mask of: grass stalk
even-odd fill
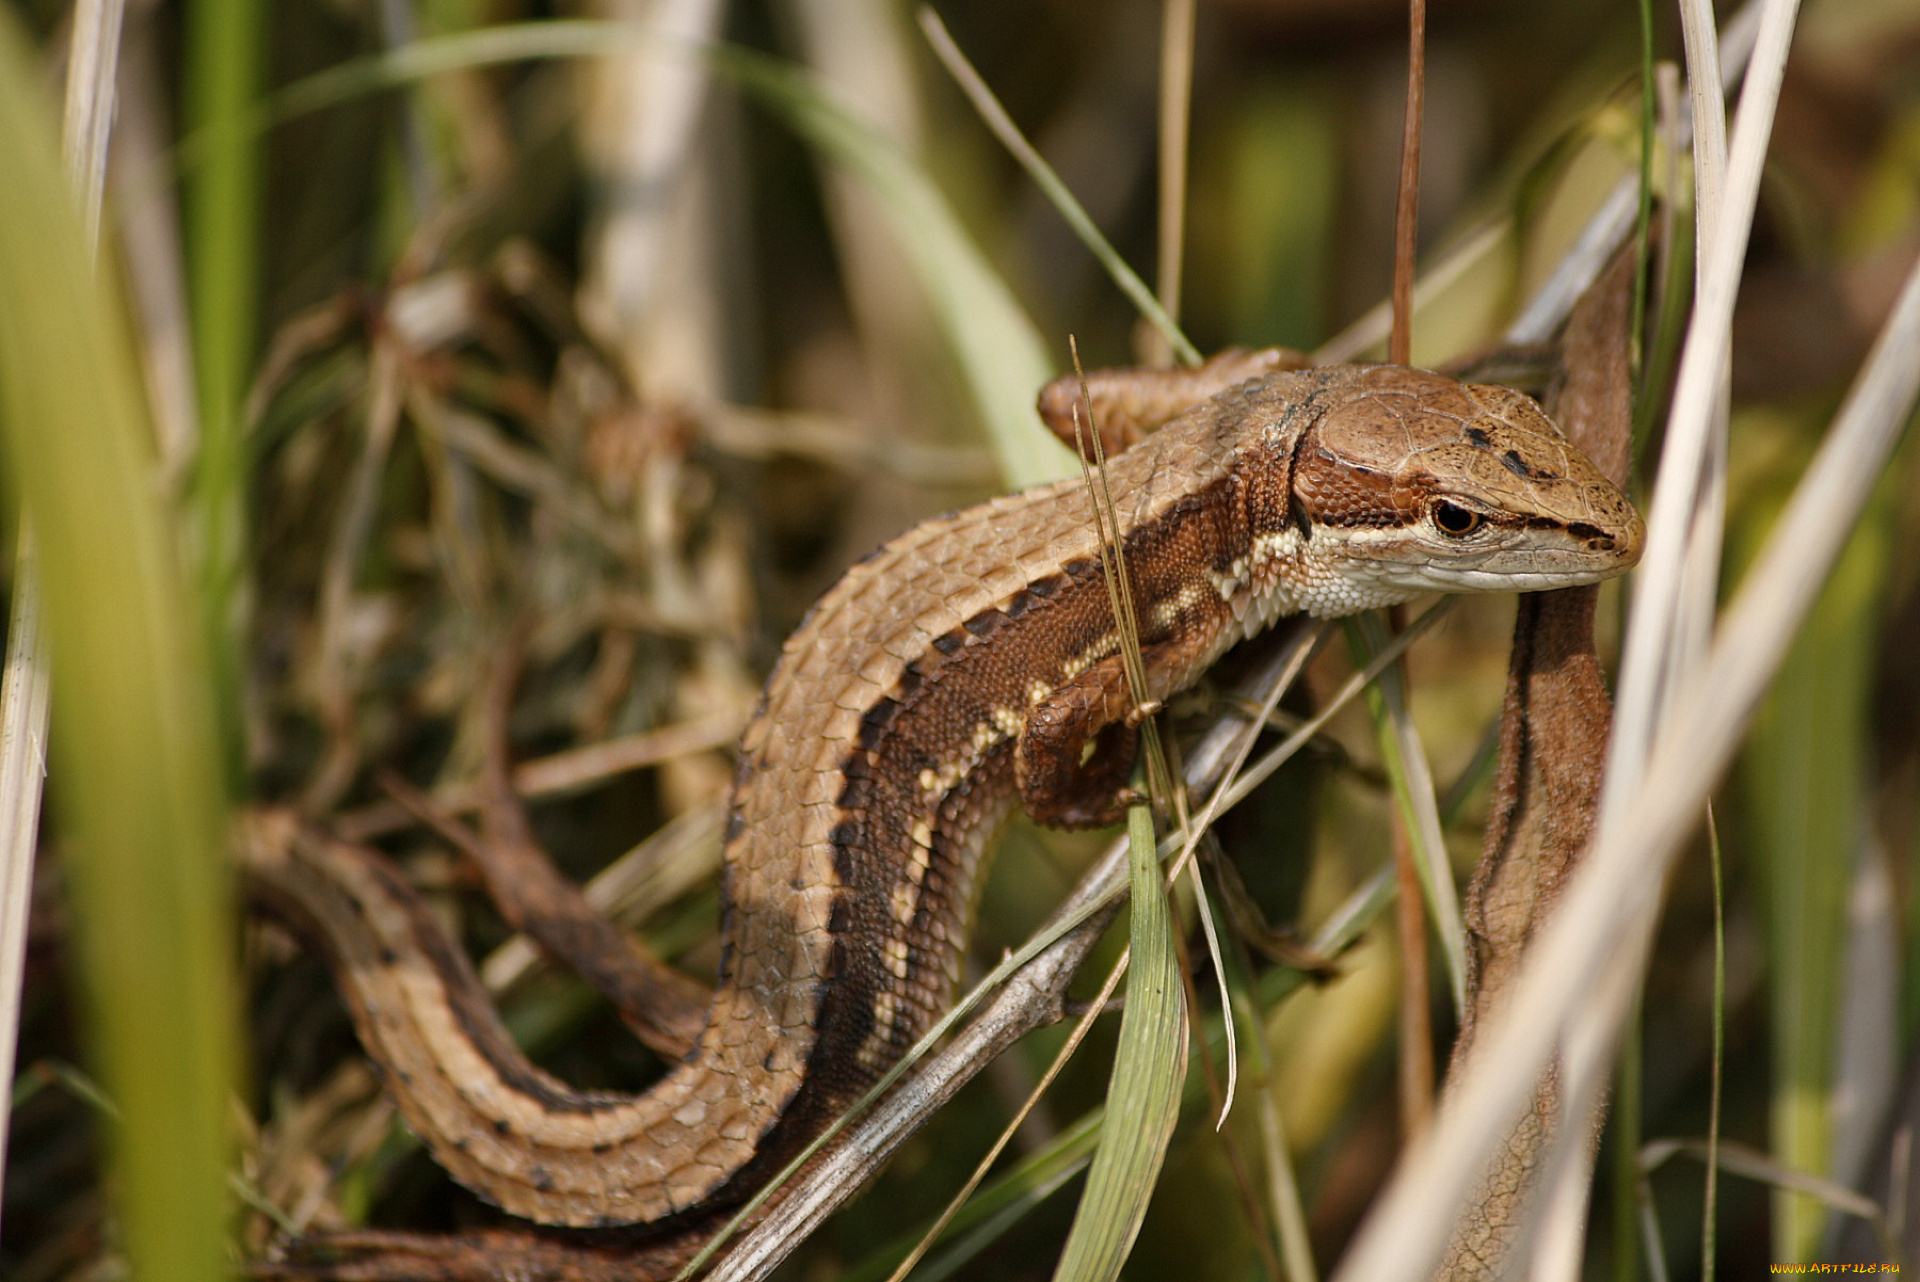
[[[203,145],[183,192],[195,379],[199,403],[199,452],[194,464],[190,504],[198,567],[198,599],[224,725],[231,731],[238,727],[240,627],[234,612],[244,571],[244,500],[246,474],[242,408],[253,365],[258,318],[259,140],[250,124],[261,79],[264,9],[258,0],[191,0],[186,10],[186,118]]]
[[[53,667],[52,773],[61,781],[63,846],[82,973],[93,1018],[92,1052],[122,1120],[109,1129],[120,1238],[136,1277],[187,1279],[225,1277],[227,1108],[233,1075],[230,911],[216,745],[200,642],[174,560],[179,542],[163,507],[124,310],[97,278],[48,117],[33,94],[39,79],[11,24],[0,22],[0,165],[9,175],[9,218],[0,221],[0,296],[33,304],[0,308],[0,410],[8,476],[37,533],[46,631]]]

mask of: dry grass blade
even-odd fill
[[[1393,323],[1389,343],[1389,362],[1404,365],[1410,363],[1414,272],[1416,250],[1421,140],[1425,93],[1426,9],[1424,0],[1409,0],[1408,68],[1406,101],[1395,219],[1395,247],[1392,298]]]
[[[1909,417],[1920,381],[1920,264],[1916,264],[1869,360],[1770,540],[1723,617],[1706,667],[1684,689],[1620,818],[1605,815],[1585,869],[1571,886],[1515,991],[1512,1005],[1487,1042],[1482,1067],[1443,1111],[1429,1140],[1410,1156],[1343,1265],[1340,1278],[1378,1279],[1423,1277],[1456,1210],[1452,1191],[1469,1182],[1508,1123],[1568,1020],[1578,1015],[1587,996],[1628,969],[1617,964],[1621,940],[1655,911],[1664,876],[1728,760],[1775,666]]]
[[[115,87],[124,10],[123,0],[79,0],[75,7],[66,89],[63,135],[69,174],[81,206],[87,242],[97,248],[108,154],[108,141],[115,112]]]
[[[679,756],[730,745],[738,739],[744,715],[726,713],[647,730],[521,762],[513,768],[513,788],[525,798],[558,797],[603,784],[612,778]],[[413,826],[418,821],[403,805],[385,800],[340,814],[331,825],[336,834],[349,841],[362,842]],[[438,788],[430,795],[435,806],[454,816],[477,810],[483,799],[477,779]]]
[[[1703,1282],[1713,1282],[1716,1263],[1718,1185],[1726,1010],[1726,967],[1724,889],[1720,839],[1711,806],[1707,815],[1710,864],[1714,892],[1713,1015],[1707,1138],[1705,1148],[1706,1176],[1703,1199],[1701,1250]]]
[[[30,529],[23,525],[14,587],[4,679],[0,681],[0,841],[0,972],[0,1081],[13,1082],[32,885],[44,777],[48,707],[48,677],[42,645],[37,576]],[[11,1104],[0,1101],[0,1174],[3,1174]]]
[[[1724,448],[1713,443],[1716,404],[1722,404],[1731,321],[1797,5],[1796,0],[1777,0],[1763,7],[1753,64],[1747,73],[1720,215],[1702,229],[1704,241],[1695,307],[1682,357],[1649,519],[1646,552],[1637,577],[1636,607],[1624,641],[1616,724],[1608,762],[1609,787],[1603,804],[1609,817],[1636,784],[1663,710],[1669,707],[1679,675],[1668,671],[1666,657],[1680,636],[1700,625],[1681,613],[1683,603],[1698,610],[1702,600],[1685,590],[1698,505],[1712,459]]]
[[[964,1185],[954,1194],[941,1214],[890,1276],[888,1282],[903,1282],[951,1223],[1021,1127],[1041,1097],[1068,1062],[1113,997],[1127,969],[1128,957],[1124,952],[1111,968],[1100,990],[1076,1022],[1069,1036],[1019,1109],[1008,1120],[994,1144],[981,1159]]]
[[[1718,1170],[1805,1194],[1840,1212],[1871,1222],[1891,1257],[1897,1255],[1897,1244],[1890,1230],[1886,1208],[1846,1186],[1781,1165],[1766,1154],[1737,1143],[1666,1139],[1651,1142],[1642,1147],[1639,1157],[1642,1168],[1649,1173],[1677,1154],[1686,1154]]]
[[[1164,0],[1161,27],[1156,296],[1167,315],[1176,322],[1180,314],[1187,206],[1187,188],[1196,10],[1196,0]],[[1156,328],[1149,365],[1162,366],[1170,362],[1172,346]]]

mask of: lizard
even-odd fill
[[[1076,477],[926,520],[846,571],[786,642],[741,744],[724,843],[721,975],[695,1047],[641,1095],[577,1091],[529,1064],[498,1023],[467,961],[392,867],[372,850],[287,833],[242,844],[253,883],[321,935],[359,1032],[411,1127],[454,1178],[505,1211],[543,1225],[668,1231],[743,1200],[883,1073],[942,1013],[958,975],[993,838],[1016,803],[1041,824],[1084,828],[1114,821],[1127,801],[1138,730],[1085,487]],[[1105,462],[1153,702],[1185,688],[1230,646],[1286,615],[1341,616],[1430,593],[1534,591],[1601,582],[1636,563],[1645,531],[1632,505],[1523,393],[1392,365],[1301,368],[1290,354],[1232,352],[1184,372],[1108,371],[1089,376],[1096,421],[1159,428]],[[1041,394],[1041,415],[1066,436],[1079,384],[1059,379]]]

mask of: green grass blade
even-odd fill
[[[1465,1010],[1466,992],[1464,929],[1457,891],[1446,852],[1438,804],[1429,765],[1411,719],[1403,667],[1397,663],[1384,668],[1366,692],[1389,782],[1411,843],[1428,910],[1446,964],[1456,1015]],[[1390,638],[1380,614],[1372,612],[1345,621],[1358,661],[1371,661],[1383,653]]]
[[[913,1282],[933,1282],[957,1270],[1086,1167],[1097,1142],[1105,1109],[1095,1106],[971,1196],[935,1238],[935,1247],[910,1276]],[[926,1228],[917,1225],[863,1264],[842,1275],[841,1282],[884,1282],[924,1235]]]
[[[1642,1135],[1644,1067],[1643,1013],[1644,987],[1624,1025],[1610,1119],[1613,1162],[1609,1180],[1612,1205],[1612,1282],[1637,1282],[1641,1275],[1639,1209],[1642,1177],[1638,1159]],[[1657,1247],[1657,1239],[1648,1246]]]
[[[952,1220],[942,1241],[964,1235],[956,1245],[940,1255],[932,1255],[912,1276],[915,1282],[927,1282],[962,1263],[987,1245],[991,1236],[1040,1203],[1085,1164],[1104,1127],[1105,1108],[1096,1105],[1002,1175],[987,1183]],[[1308,947],[1320,956],[1337,957],[1358,941],[1394,898],[1395,880],[1389,864],[1353,892],[1324,922]],[[1253,1011],[1271,1010],[1309,981],[1303,972],[1284,967],[1267,970],[1244,995]],[[873,1261],[848,1275],[847,1282],[878,1282],[922,1234],[918,1228]],[[1224,1051],[1225,1037],[1220,1013],[1206,1018],[1207,1035],[1216,1056]],[[1189,1078],[1182,1106],[1197,1111],[1206,1102],[1199,1080]],[[1243,1037],[1241,1042],[1256,1054],[1264,1053],[1264,1043]]]
[[[1039,427],[1033,401],[1036,390],[1051,378],[1053,368],[1037,330],[960,223],[948,202],[922,168],[882,135],[838,106],[811,75],[776,60],[730,48],[710,51],[713,66],[750,91],[813,146],[860,177],[881,200],[945,328],[1008,482],[1023,487],[1066,474],[1074,466],[1071,453]]]
[[[244,570],[244,500],[246,473],[242,409],[254,362],[259,280],[260,144],[250,122],[261,78],[263,7],[258,0],[194,0],[186,7],[186,112],[189,125],[204,141],[199,163],[186,186],[184,222],[193,323],[192,344],[199,413],[199,435],[191,502],[200,578],[198,588],[224,725],[232,732],[239,724],[241,625],[234,611]]]
[[[1056,1282],[1102,1282],[1117,1277],[1141,1226],[1178,1115],[1187,1057],[1185,1001],[1174,950],[1169,911],[1148,808],[1136,805],[1129,813],[1131,906],[1130,947],[1132,966],[1107,1103],[1107,1120],[1069,1236],[1054,1275]]]
[[[233,1075],[231,929],[215,739],[198,633],[173,560],[178,542],[162,511],[135,363],[120,307],[95,280],[49,116],[34,94],[41,79],[10,21],[0,21],[0,167],[8,176],[7,216],[0,223],[0,405],[8,476],[35,523],[53,681],[53,761],[79,955],[94,1020],[91,1042],[102,1080],[124,1119],[111,1132],[119,1222],[134,1276],[158,1279],[226,1278],[230,1269],[224,1244],[227,1104]]]
[[[1765,893],[1773,1079],[1769,1132],[1773,1156],[1786,1166],[1824,1177],[1830,1172],[1835,1048],[1848,932],[1846,904],[1872,776],[1866,758],[1878,617],[1892,530],[1890,505],[1882,501],[1871,507],[1785,659],[1746,749],[1745,780]],[[1815,1199],[1782,1190],[1775,1200],[1775,1258],[1787,1262],[1810,1259],[1825,1225],[1826,1209]]]
[[[1025,138],[951,38],[944,24],[929,7],[920,9],[920,23],[931,45],[994,133],[1138,311],[1155,328],[1185,365],[1198,366],[1203,358],[1142,279],[1136,274],[1102,233],[1068,187]]]

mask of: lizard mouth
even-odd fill
[[[1623,574],[1638,562],[1644,542],[1644,527],[1637,513],[1621,499],[1618,514],[1564,522],[1538,516],[1522,517],[1480,508],[1471,509],[1479,519],[1469,523],[1458,519],[1459,505],[1442,517],[1379,530],[1347,530],[1332,538],[1328,553],[1340,561],[1346,574],[1371,580],[1378,588],[1409,595],[1427,592],[1504,592],[1549,590],[1597,583]]]

